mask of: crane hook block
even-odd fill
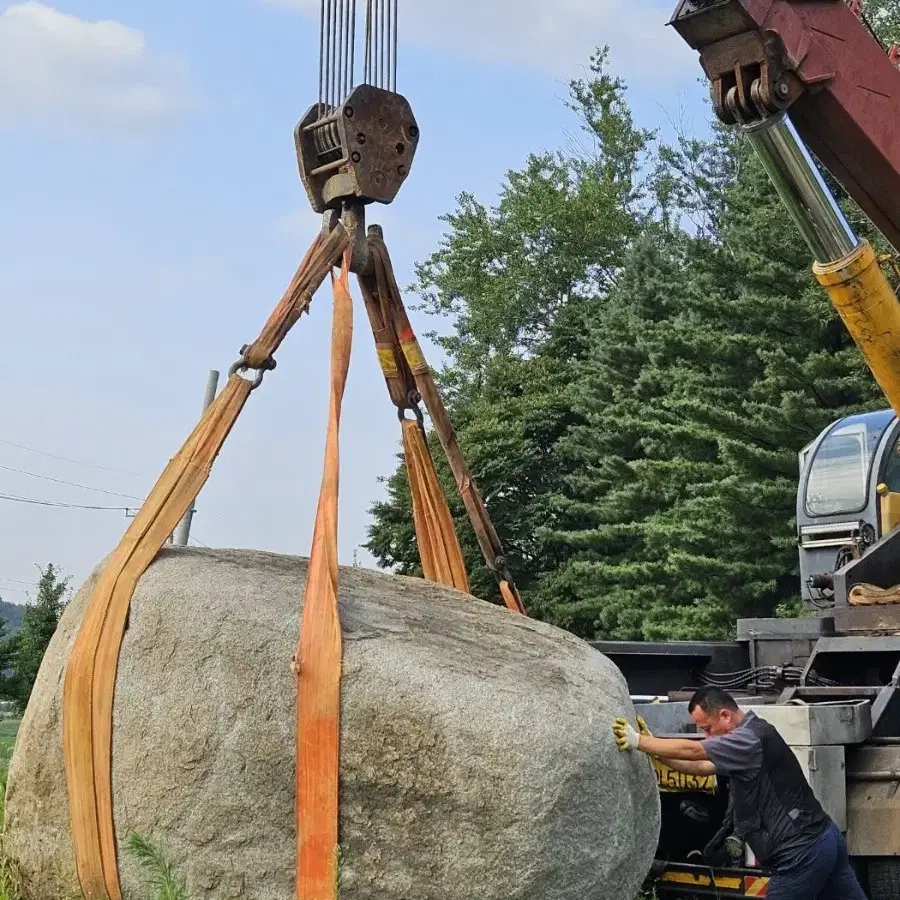
[[[402,95],[367,84],[359,84],[338,108],[319,103],[313,105],[295,128],[295,141],[301,179],[314,211],[322,214],[328,209],[338,209],[346,201],[389,204],[394,200],[409,174],[418,143],[419,129],[410,105]]]

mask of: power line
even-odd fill
[[[56,508],[87,510],[98,510],[128,512],[131,508],[120,506],[108,506],[90,505],[40,500],[32,498],[0,493],[0,501],[16,502],[25,504]]]
[[[34,583],[30,581],[26,581],[18,579],[10,578],[4,576],[0,576],[0,580],[30,586],[34,586]]]
[[[0,469],[11,472],[24,475],[35,478],[91,491],[113,496],[121,497],[138,501],[143,503],[143,499],[135,496],[91,486],[56,478],[29,471],[3,465],[0,465]]]
[[[0,439],[0,444],[23,450],[50,458],[93,469],[115,473],[141,477],[139,473],[119,469],[85,462],[44,451],[4,439]]]
[[[13,592],[23,594],[28,594],[29,592],[23,589],[19,588],[9,587],[3,584],[0,588],[0,597],[5,592]]]

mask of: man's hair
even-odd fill
[[[712,686],[705,686],[696,691],[689,702],[688,712],[692,713],[698,706],[707,715],[719,712],[724,709],[737,712],[739,708],[733,697],[721,688]]]

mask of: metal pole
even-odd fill
[[[180,546],[187,546],[189,538],[193,515],[195,510],[195,503],[192,503],[190,507],[177,527],[174,536],[174,544]],[[214,400],[216,396],[220,372],[212,369],[209,373],[204,400],[203,410],[204,414]]]
[[[786,113],[782,112],[741,129],[754,148],[781,198],[797,225],[818,263],[825,264],[843,259],[859,247],[860,242],[850,226]]]

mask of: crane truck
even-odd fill
[[[900,305],[873,248],[854,234],[815,162],[827,168],[895,249],[900,243],[900,47],[883,47],[869,25],[861,0],[680,0],[669,23],[699,55],[720,121],[740,129],[754,147],[814,257],[813,272],[827,292],[886,397],[890,408],[847,417],[830,425],[800,453],[796,513],[802,617],[738,620],[734,641],[656,643],[597,641],[594,646],[613,660],[625,674],[637,712],[656,736],[700,737],[687,713],[688,698],[707,683],[730,690],[740,705],[771,721],[791,746],[821,803],[846,834],[853,864],[871,900],[900,899],[900,315]],[[769,878],[739,837],[730,833],[727,781],[679,774],[654,760],[662,807],[662,827],[650,883],[660,898],[765,897]]]

